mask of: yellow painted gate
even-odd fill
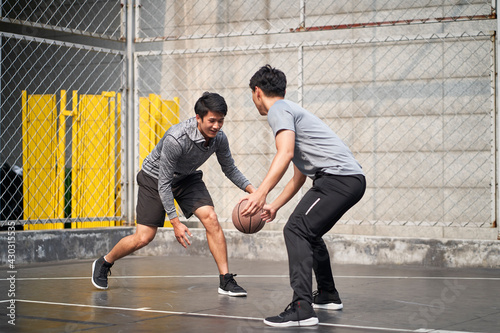
[[[72,169],[72,218],[89,218],[89,222],[74,222],[71,227],[97,227],[121,225],[121,221],[113,221],[116,216],[120,216],[119,201],[118,195],[119,191],[119,164],[117,160],[120,152],[117,144],[119,137],[117,120],[120,116],[121,109],[119,101],[122,99],[113,92],[104,92],[100,95],[80,95],[77,110],[73,115],[72,136],[73,140]]]
[[[64,228],[64,223],[59,221],[71,221],[71,228],[101,227],[122,225],[121,214],[121,141],[121,95],[114,92],[104,92],[99,95],[78,94],[75,90],[72,95],[72,110],[66,110],[66,91],[62,90],[60,94],[60,113],[57,112],[57,95],[28,95],[26,91],[22,91],[23,143],[23,194],[24,220],[49,221],[44,223],[26,224],[25,229],[43,229]],[[140,97],[139,152],[140,164],[158,142],[169,127],[179,122],[179,99],[164,100],[158,95],[151,94],[147,97]],[[72,117],[72,128],[70,186],[67,185],[66,152],[66,117]],[[65,193],[71,193],[70,200],[65,199]],[[71,206],[69,215],[65,206]]]
[[[173,124],[177,124],[179,121],[179,98],[175,96],[173,100],[162,100],[160,96],[155,94],[150,94],[149,97],[140,97],[139,102],[140,121],[139,136],[139,154],[140,158],[139,165],[142,165],[143,160],[147,156],[160,140],[164,134]]]
[[[23,148],[23,205],[24,219],[39,219],[43,220],[60,218],[61,204],[64,205],[64,200],[58,192],[57,161],[61,159],[57,149],[57,111],[55,95],[29,95],[23,90],[22,95],[22,126]],[[27,224],[24,229],[43,229],[63,228],[63,223]]]
[[[160,140],[166,131],[173,125],[179,123],[179,98],[175,96],[173,100],[162,100],[160,96],[155,94],[150,94],[149,97],[140,97],[139,102],[140,105],[139,110],[140,119],[139,130],[139,165],[142,166],[143,161]],[[166,227],[172,227],[171,223],[167,220],[164,225]],[[177,211],[179,211],[179,209],[176,202]]]

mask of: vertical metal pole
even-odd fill
[[[500,198],[498,190],[498,181],[500,173],[499,163],[500,161],[498,148],[499,138],[500,140],[499,132],[500,126],[498,114],[500,99],[498,98],[499,92],[499,84],[498,67],[500,62],[498,48],[498,33],[500,30],[500,21],[497,16],[497,28],[493,38],[492,46],[493,50],[492,62],[493,70],[492,87],[493,99],[492,122],[492,136],[493,140],[492,147],[493,160],[492,191],[492,197],[493,201],[492,208],[492,227],[496,227],[497,235],[497,239],[500,240],[500,228],[498,218],[500,215]],[[498,0],[492,0],[492,5],[498,14]]]
[[[300,23],[299,27],[302,29],[304,29],[306,25],[305,24],[306,15],[305,11],[306,1],[304,0],[300,0],[300,5],[299,3],[300,9]]]
[[[135,202],[135,187],[134,180],[135,171],[134,167],[135,155],[134,145],[135,147],[134,114],[134,93],[135,89],[134,84],[134,41],[135,37],[134,22],[134,0],[127,0],[127,13],[126,18],[127,22],[126,35],[126,52],[127,70],[126,74],[127,84],[126,90],[127,96],[127,109],[126,111],[127,117],[126,127],[127,131],[127,148],[126,152],[127,166],[127,175],[126,179],[127,195],[126,223],[129,225],[133,225],[135,218],[135,212],[134,208]]]
[[[133,137],[138,139],[134,140],[133,150],[134,154],[133,156],[134,176],[135,176],[141,167],[140,162],[140,147],[139,149],[140,127],[139,96],[137,87],[139,87],[137,83],[138,79],[137,73],[139,72],[138,67],[138,58],[134,53],[132,56],[133,86],[133,96],[134,98],[133,103],[134,117],[130,119],[134,119],[133,126],[132,125],[135,136]],[[134,35],[134,39],[139,35],[138,31],[139,27],[140,11],[141,5],[140,0],[136,0],[135,13]],[[137,186],[134,186],[133,195],[133,205],[132,209],[136,208],[135,207],[136,198],[138,191]]]
[[[126,21],[127,9],[126,11],[127,6],[124,0],[120,1],[121,10],[120,11],[120,38],[126,38],[126,30],[125,23],[127,20]]]
[[[497,181],[498,158],[497,149],[497,115],[496,117],[497,109],[497,75],[496,34],[491,37],[491,46],[492,50],[490,60],[491,58],[491,68],[492,74],[490,79],[491,81],[491,96],[492,94],[491,105],[492,108],[490,116],[491,140],[491,162],[492,166],[491,171],[491,184],[490,188],[491,192],[491,226],[495,227],[497,220],[497,212],[498,208],[497,199],[497,190],[498,186]]]
[[[493,162],[492,183],[492,218],[491,216],[492,223],[492,227],[496,227],[497,240],[500,240],[500,230],[498,218],[500,215],[500,205],[498,189],[498,181],[500,173],[499,164],[500,160],[499,158],[498,143],[500,138],[499,133],[500,126],[498,116],[499,105],[500,101],[498,97],[499,91],[499,79],[498,74],[499,58],[499,54],[497,45],[498,41],[498,33],[500,30],[500,23],[497,16],[497,28],[492,39],[492,54],[493,52],[492,61],[493,72],[492,83],[493,103],[492,118],[492,158]],[[496,13],[498,13],[498,0],[492,0],[492,5]]]
[[[298,49],[298,103],[302,108],[303,104],[303,45],[300,45]]]
[[[303,63],[303,45],[300,45],[298,49],[298,89],[297,87],[298,93],[298,103],[302,108],[303,106],[303,88],[304,84],[303,79],[303,70],[304,72]],[[297,199],[297,203],[302,199],[303,195],[303,187],[301,187],[298,192]]]
[[[3,138],[2,137],[2,128],[1,124],[3,123],[2,120],[2,107],[0,107],[0,160],[3,161],[5,160],[1,157],[3,148],[2,145]],[[2,41],[3,39],[0,35],[0,65],[2,62],[2,58],[3,46]],[[0,79],[0,106],[2,105],[1,94],[2,90],[1,81]],[[3,210],[2,204],[2,200],[0,200],[0,212],[4,211]],[[1,12],[2,6],[2,1],[0,1],[0,17],[2,12],[2,10]],[[0,190],[0,199],[2,198],[4,194]],[[1,66],[0,67],[0,77],[2,77],[2,73]],[[4,181],[0,178],[0,182]],[[3,166],[1,165],[0,165],[1,168]]]
[[[127,225],[128,223],[128,179],[128,157],[127,147],[128,139],[127,141],[128,132],[127,121],[128,113],[127,115],[128,107],[128,94],[126,90],[127,86],[127,69],[128,67],[127,58],[124,53],[121,57],[122,68],[121,79],[121,84],[122,86],[118,95],[119,104],[120,130],[120,145],[119,149],[120,159],[120,198],[121,202],[120,209],[121,225]],[[125,29],[124,34],[125,36]]]
[[[66,111],[67,94],[65,90],[60,90],[60,109],[58,119],[59,117],[59,128],[57,129],[58,137],[58,141],[57,145],[58,147],[56,161],[57,166],[56,177],[57,178],[56,183],[57,190],[56,201],[56,218],[60,219],[64,218],[64,211],[65,185],[64,187],[65,179],[65,149],[66,141],[65,143],[66,133],[66,121],[67,109]]]
[[[2,145],[2,125],[1,127],[2,121],[2,107],[0,107],[0,161],[4,161],[4,160],[1,156],[3,148]],[[0,35],[0,65],[2,62],[3,43],[2,42],[3,39]],[[0,18],[3,14],[2,10],[3,6],[3,1],[0,0]],[[2,88],[1,83],[1,79],[0,82],[0,106],[2,105],[1,94]],[[3,210],[2,204],[2,200],[0,200],[0,212],[4,211]],[[0,192],[0,199],[3,197],[4,193]],[[0,67],[0,77],[2,77],[1,65]],[[4,181],[0,178],[0,182]],[[0,165],[1,168],[3,166],[1,165]]]
[[[26,146],[27,139],[28,123],[28,118],[29,114],[28,107],[28,98],[27,91],[23,89],[22,94],[22,157],[23,181],[22,185],[23,189],[23,206],[26,207],[25,204],[24,202],[27,202],[27,193],[29,193],[28,188],[28,182],[23,180],[27,178],[28,173],[27,171],[29,166],[28,163],[28,150]],[[27,212],[26,208],[23,210],[23,215],[22,219],[26,220],[28,219]]]
[[[134,20],[135,18],[134,33],[134,37],[135,39],[138,35],[139,23],[140,15],[140,11],[139,13],[141,6],[141,0],[136,0],[135,11],[135,15]]]
[[[498,48],[498,40],[499,42],[498,34],[500,30],[500,21],[497,15],[497,27],[494,39],[493,47],[494,57],[493,61],[494,75],[494,108],[493,112],[494,118],[494,139],[493,143],[494,149],[494,168],[495,182],[493,183],[494,191],[494,205],[495,207],[494,212],[495,214],[492,219],[497,229],[497,239],[500,240],[500,227],[498,219],[500,215],[500,198],[498,188],[498,181],[500,173],[499,163],[500,161],[498,148],[498,144],[500,139],[500,126],[498,114],[498,110],[500,109],[499,89],[499,84],[498,67],[500,63]],[[493,0],[495,10],[498,16],[498,0]]]

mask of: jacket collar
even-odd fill
[[[198,129],[197,126],[197,122],[196,117],[192,117],[187,120],[187,122],[186,133],[191,140],[196,143],[203,143],[206,141],[204,137]]]

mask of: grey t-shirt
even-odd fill
[[[217,133],[216,137],[212,139],[207,147],[204,146],[206,140],[197,128],[197,122],[195,116],[170,128],[151,152],[145,159],[142,166],[143,171],[153,177],[158,179],[158,191],[164,207],[169,219],[177,217],[172,190],[172,184],[195,172],[214,152],[225,176],[232,181],[235,185],[244,190],[250,183],[235,165],[230,151],[227,137],[221,130]]]
[[[268,112],[268,122],[275,136],[281,130],[291,130],[295,132],[295,145],[294,156],[292,160],[295,165],[302,173],[311,178],[314,178],[315,173],[320,171],[336,175],[355,175],[359,174],[364,175],[361,165],[356,160],[350,150],[342,140],[321,120],[316,116],[293,102],[284,99],[275,102]]]

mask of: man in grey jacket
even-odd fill
[[[234,164],[226,135],[221,131],[227,111],[227,106],[223,97],[215,93],[206,92],[198,100],[195,105],[196,116],[171,127],[144,161],[141,170],[136,177],[139,185],[137,208],[137,227],[135,233],[121,239],[109,253],[94,262],[92,268],[92,282],[96,288],[107,289],[110,269],[114,262],[149,244],[155,237],[158,227],[163,226],[166,213],[172,225],[177,240],[184,248],[191,244],[188,237],[192,235],[187,226],[181,223],[177,215],[174,198],[187,219],[194,214],[205,227],[209,248],[216,262],[220,276],[219,293],[231,296],[246,296],[247,292],[237,284],[234,278],[235,274],[229,273],[226,240],[214,209],[214,205],[202,178],[202,170],[197,170],[214,152],[226,177],[242,190],[252,193],[256,190]]]

